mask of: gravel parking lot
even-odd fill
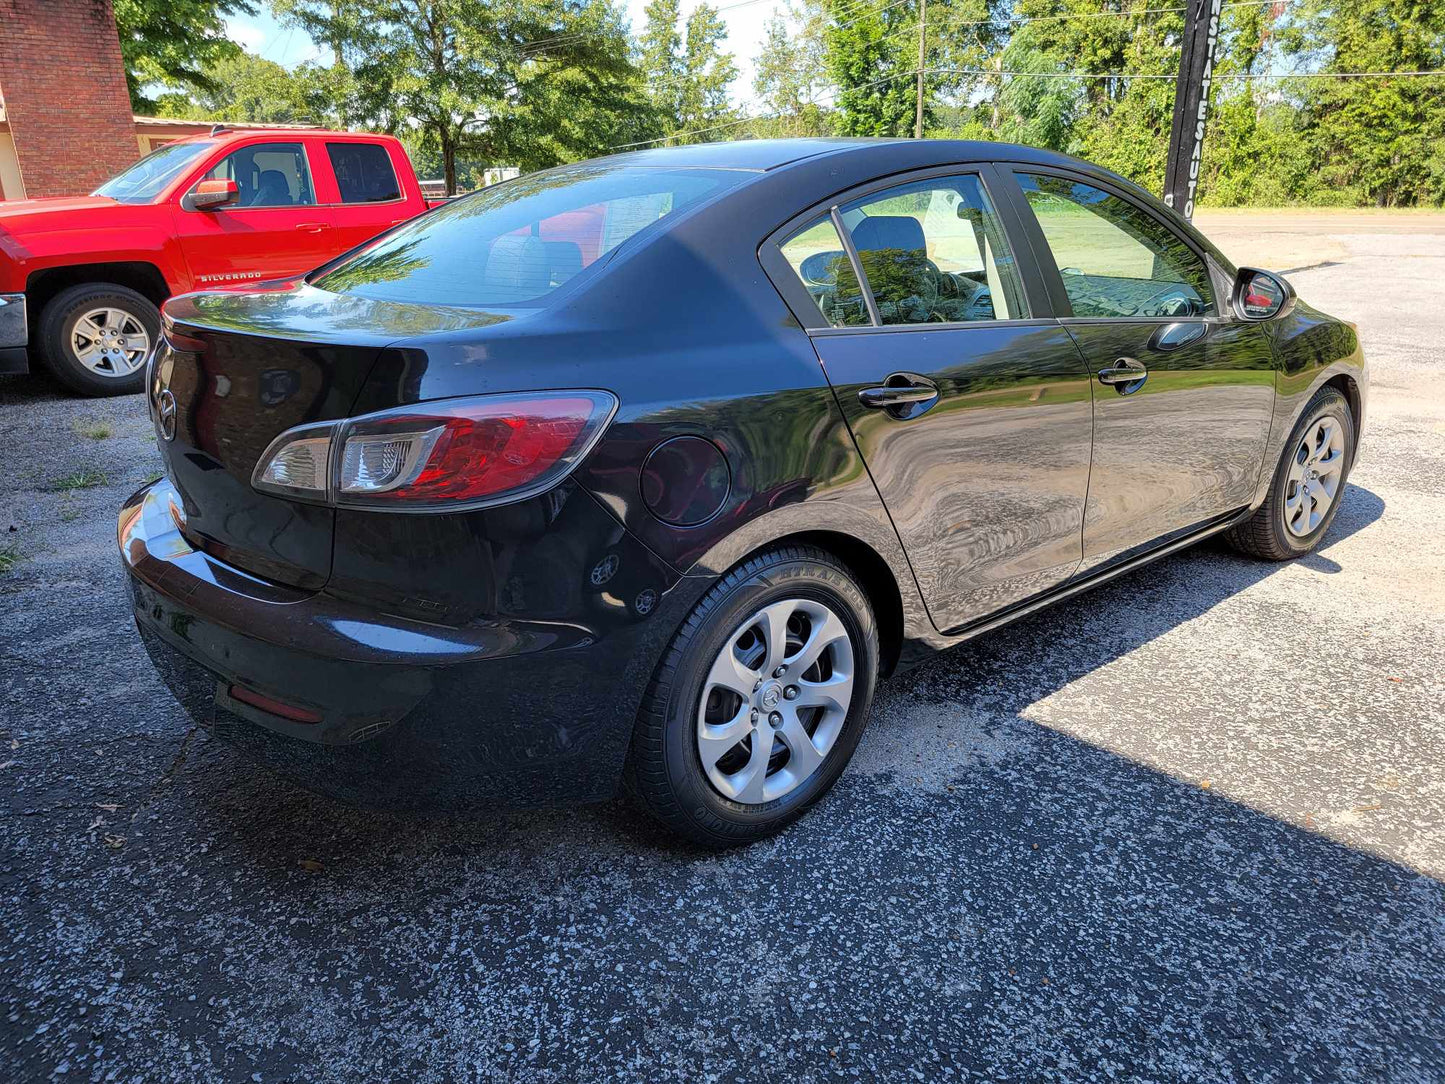
[[[325,1081],[1321,1080],[1445,1080],[1445,562],[1445,215],[1202,213],[1201,224],[1235,260],[1287,270],[1304,298],[1360,325],[1374,379],[1360,462],[1323,550],[1293,565],[1258,564],[1212,546],[1182,554],[950,653],[886,685],[856,761],[831,797],[779,839],[718,857],[676,846],[623,802],[562,812],[439,821],[364,814],[294,790],[193,729],[155,677],[132,626],[113,537],[118,502],[159,469],[142,400],[70,400],[42,378],[0,379],[0,570],[0,648],[0,1080]]]

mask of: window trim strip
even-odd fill
[[[870,327],[883,327],[876,301],[862,267],[861,261],[849,231],[841,216],[839,205],[835,203],[829,208],[829,216],[848,257],[861,291],[870,319]]]

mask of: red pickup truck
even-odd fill
[[[228,130],[219,126],[209,134],[164,145],[86,197],[0,201],[0,373],[27,372],[30,356],[37,356],[71,389],[90,396],[141,391],[144,363],[159,332],[159,305],[171,295],[212,286],[288,277],[311,269],[429,207],[402,144],[394,137],[307,129]]]

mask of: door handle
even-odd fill
[[[1130,394],[1142,387],[1148,376],[1148,369],[1135,359],[1127,357],[1116,358],[1114,366],[1100,370],[1096,375],[1100,383],[1114,387],[1121,395]]]
[[[863,389],[858,392],[859,401],[867,408],[884,409],[908,405],[926,401],[936,398],[938,393],[936,388],[922,385],[902,385],[898,386],[876,386]]]
[[[330,224],[326,223],[313,222],[300,224],[295,227],[297,231],[302,232],[317,234],[331,228]]]
[[[937,402],[939,394],[937,386],[931,381],[917,374],[908,372],[896,372],[889,375],[881,385],[862,389],[857,393],[859,402],[865,407],[885,410],[889,416],[897,420],[909,420],[927,411]]]

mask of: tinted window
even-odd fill
[[[791,237],[780,246],[783,255],[810,293],[827,323],[836,327],[871,324],[870,318],[856,274],[830,217],[824,216]]]
[[[1213,294],[1205,264],[1178,235],[1136,205],[1089,185],[1054,176],[1019,174],[1018,178],[1059,269],[1075,316],[1120,318],[1201,315],[1212,312]]]
[[[229,179],[237,181],[239,197],[233,207],[244,208],[308,206],[315,202],[304,150],[300,143],[266,143],[244,147],[227,156],[207,173],[205,179]]]
[[[964,176],[911,183],[859,201],[841,211],[884,325],[1018,319],[1026,314],[1014,263],[1001,227],[977,176]]]
[[[647,227],[747,177],[738,171],[643,168],[584,163],[528,175],[460,198],[393,230],[317,277],[314,284],[328,290],[397,301],[461,305],[507,305],[537,301]]]
[[[91,194],[113,198],[120,202],[138,204],[150,202],[215,145],[211,141],[173,143],[160,147],[123,172],[99,187]]]
[[[381,202],[399,199],[401,195],[394,169],[385,146],[369,143],[327,143],[327,151],[338,185],[342,203],[360,203]]]

